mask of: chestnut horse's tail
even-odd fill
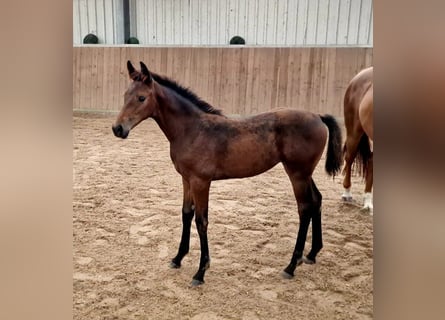
[[[342,133],[340,128],[337,122],[333,116],[329,115],[320,115],[321,120],[323,121],[328,128],[329,132],[328,144],[325,168],[326,171],[329,175],[334,176],[339,173],[341,168],[342,162]]]
[[[358,145],[357,154],[354,161],[354,170],[359,172],[360,173],[362,177],[366,177],[366,173],[367,175],[369,161],[372,156],[372,152],[370,146],[369,138],[366,133],[364,133],[361,138]],[[346,143],[343,149],[343,153],[347,152],[346,151]]]

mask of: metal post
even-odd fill
[[[130,36],[130,11],[129,0],[123,0],[123,6],[124,24],[124,43],[126,43]]]

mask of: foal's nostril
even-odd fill
[[[116,125],[118,126],[113,126],[112,128],[113,132],[116,137],[121,137],[123,132],[123,128],[122,125]]]

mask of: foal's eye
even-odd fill
[[[138,99],[141,103],[142,102],[147,98],[143,96],[139,96]]]

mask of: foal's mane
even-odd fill
[[[203,112],[218,115],[223,115],[221,110],[216,109],[208,103],[200,98],[193,92],[188,88],[182,86],[175,81],[164,76],[159,75],[155,73],[151,72],[152,77],[157,83],[174,91],[181,96],[189,101]]]

